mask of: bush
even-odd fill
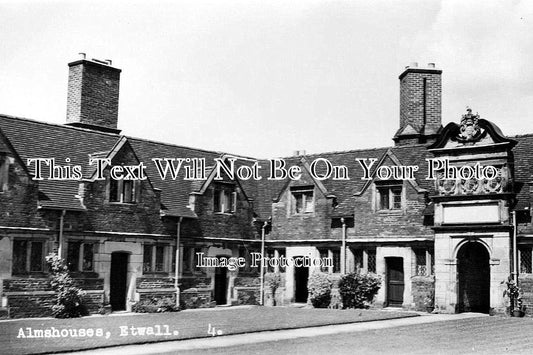
[[[266,273],[265,276],[265,282],[266,284],[270,289],[271,294],[272,298],[273,306],[276,306],[276,302],[275,295],[277,290],[281,285],[282,284],[281,275],[278,273]]]
[[[140,301],[136,303],[132,306],[132,311],[138,313],[154,313],[173,312],[177,312],[181,308],[176,306],[176,302],[170,298],[152,298],[150,299],[145,299]]]
[[[56,303],[52,308],[53,315],[57,318],[69,318],[80,317],[88,314],[87,309],[84,303],[84,297],[86,293],[82,290],[74,285],[74,281],[70,275],[68,268],[64,260],[60,258],[57,254],[53,253],[46,257],[46,260],[50,267],[52,274],[51,286],[57,293],[57,298]]]
[[[342,297],[343,304],[343,308],[367,308],[377,293],[381,285],[381,280],[378,275],[370,274],[365,274],[351,273],[341,277],[339,284],[339,291]]]
[[[332,284],[328,277],[326,273],[315,272],[310,276],[308,283],[308,288],[312,305],[316,308],[326,308],[329,306],[331,299],[331,292]]]

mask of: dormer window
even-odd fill
[[[139,201],[140,195],[141,186],[139,181],[129,180],[120,180],[110,179],[109,190],[109,202],[126,203],[135,203]]]
[[[291,188],[292,210],[292,214],[297,214],[314,213],[314,188],[311,186],[307,186],[305,187],[295,187]]]
[[[401,182],[387,182],[385,183],[376,184],[377,198],[377,210],[398,210],[402,209],[402,186]]]
[[[214,190],[214,212],[219,213],[234,213],[236,209],[236,204],[237,194],[235,190],[235,186],[231,184],[216,184]]]

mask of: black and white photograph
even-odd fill
[[[526,0],[453,1],[437,0],[131,0],[0,0],[0,354],[486,354],[531,354],[533,344],[533,3]]]

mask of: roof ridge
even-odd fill
[[[239,158],[239,157],[248,159],[261,160],[254,157],[250,157],[243,155],[237,154],[221,151],[210,150],[199,148],[191,147],[160,141],[150,139],[131,136],[125,135],[128,140],[134,140],[152,143],[164,145],[179,148],[198,151],[217,154],[222,155],[230,155]]]
[[[100,134],[108,136],[118,137],[122,136],[119,134],[106,132],[95,130],[62,124],[46,122],[28,118],[9,115],[4,114],[0,114],[0,118],[12,119],[17,120],[24,121],[37,124],[51,126],[66,129]]]
[[[427,144],[410,144],[412,145],[396,146],[390,146],[382,147],[368,148],[354,149],[346,150],[332,151],[317,153],[301,155],[304,156],[314,156],[328,154],[339,154],[354,153],[364,151],[375,151],[379,150],[400,149],[406,148],[421,147],[425,147],[429,145]],[[289,157],[284,157],[283,159],[297,158],[299,156],[291,156]]]

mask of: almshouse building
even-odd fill
[[[348,272],[371,272],[382,276],[382,286],[374,302],[378,306],[399,306],[408,309],[423,309],[425,298],[435,296],[435,306],[443,312],[482,311],[505,312],[504,282],[517,266],[526,305],[533,307],[531,192],[533,134],[507,138],[496,125],[469,111],[443,128],[441,124],[441,72],[432,63],[426,67],[410,66],[400,76],[400,122],[391,147],[307,155],[303,151],[283,160],[289,165],[298,165],[303,172],[300,180],[236,179],[223,172],[221,179],[215,179],[217,160],[243,166],[268,165],[267,161],[123,136],[118,128],[118,107],[120,70],[105,62],[83,59],[69,64],[67,124],[56,125],[0,114],[0,296],[11,317],[49,315],[55,294],[51,289],[44,256],[53,251],[65,258],[78,285],[87,291],[89,310],[95,313],[108,304],[112,310],[130,309],[132,304],[147,297],[175,297],[179,285],[180,301],[188,307],[260,303],[260,269],[250,261],[265,246],[265,256],[292,259],[299,257],[330,258],[330,266],[269,266],[266,271],[281,273],[283,283],[276,296],[278,303],[308,302],[307,280],[314,271],[330,273],[333,280]],[[186,168],[163,179],[152,158],[181,158],[202,179],[185,179]],[[347,179],[318,179],[311,164],[316,160],[346,167],[350,174]],[[199,266],[198,254],[207,257],[243,257],[248,262],[237,268]],[[475,170],[477,166],[492,166],[496,173],[488,177],[457,177],[458,171]],[[409,166],[419,166],[412,179],[390,173]],[[368,179],[364,179],[362,164],[368,166]],[[110,177],[118,171],[124,179]]]

